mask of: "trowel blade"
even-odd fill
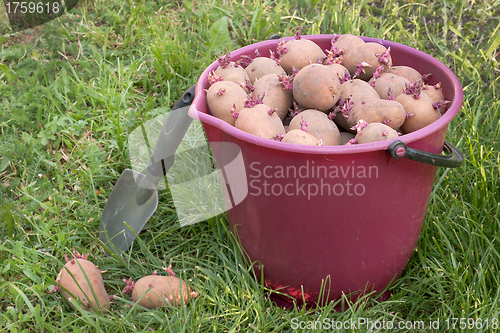
[[[158,205],[158,194],[157,190],[151,190],[151,196],[142,205],[138,205],[136,201],[136,194],[139,189],[138,184],[145,175],[136,171],[129,169],[125,169],[122,173],[114,187],[112,192],[108,199],[103,211],[99,231],[99,237],[104,244],[112,249],[115,247],[122,251],[126,251],[136,237],[135,234],[138,234],[156,210]],[[136,232],[134,234],[124,222],[125,222]]]

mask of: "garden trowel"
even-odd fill
[[[157,140],[150,159],[144,173],[129,169],[125,169],[120,176],[107,201],[102,214],[99,231],[99,236],[102,242],[110,249],[115,252],[126,251],[149,219],[157,209],[158,201],[158,182],[164,178],[167,172],[173,163],[175,153],[192,121],[188,114],[188,106],[193,102],[195,91],[195,86],[191,86],[182,96],[173,107],[164,123]]]

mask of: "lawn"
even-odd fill
[[[42,26],[16,33],[10,32],[3,7],[0,20],[0,256],[0,332],[326,332],[405,332],[413,330],[396,326],[399,321],[408,324],[426,322],[422,332],[494,332],[500,324],[500,136],[500,0],[386,1],[249,1],[221,0],[193,1],[93,0],[79,3],[71,12]],[[292,35],[298,26],[304,26],[304,34],[354,34],[391,40],[422,50],[446,64],[459,77],[465,92],[463,107],[448,128],[447,139],[462,151],[467,161],[458,169],[439,168],[418,245],[401,279],[391,285],[392,295],[385,303],[365,298],[339,312],[332,311],[336,304],[324,304],[312,311],[298,304],[294,309],[282,309],[270,301],[268,289],[247,268],[231,235],[225,214],[188,226],[180,227],[169,190],[161,190],[158,209],[125,256],[108,255],[98,237],[102,210],[122,170],[131,167],[128,136],[139,126],[161,114],[161,107],[171,107],[186,89],[193,85],[204,69],[217,58],[216,54],[270,38],[271,34]],[[72,249],[91,254],[92,261],[101,268],[108,293],[116,296],[108,313],[97,313],[71,309],[60,293],[48,293]],[[149,310],[136,306],[123,292],[125,277],[136,279],[168,265],[200,295],[186,306]],[[362,325],[341,330],[318,328],[317,321],[349,323],[368,321],[374,324],[392,322],[394,328]]]

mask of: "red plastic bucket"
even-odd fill
[[[229,142],[238,146],[244,161],[249,193],[245,199],[227,212],[228,220],[232,230],[236,230],[240,243],[251,261],[258,261],[257,274],[262,268],[266,285],[313,306],[318,301],[323,284],[322,301],[338,300],[344,294],[352,294],[354,299],[366,291],[382,291],[395,279],[400,277],[416,246],[425,216],[436,173],[438,167],[401,157],[406,151],[388,153],[390,142],[379,142],[347,146],[325,146],[317,147],[288,144],[260,138],[244,132],[210,115],[207,107],[204,90],[210,86],[206,75],[219,64],[215,61],[203,73],[197,83],[194,101],[189,110],[189,116],[201,120],[209,142]],[[442,117],[427,127],[399,138],[410,150],[438,154],[442,152],[448,125],[460,110],[463,99],[463,91],[459,81],[449,68],[431,56],[410,47],[384,40],[362,37],[365,41],[376,42],[390,48],[394,65],[408,65],[424,74],[431,73],[429,83],[434,84],[441,82],[445,99],[452,102]],[[279,40],[269,40],[244,47],[231,53],[231,59],[235,61],[244,55],[253,56],[257,48],[262,56],[269,56],[269,50],[275,50]],[[332,35],[312,35],[302,37],[314,41],[323,49],[330,49]],[[225,165],[223,154],[215,154],[219,165]]]

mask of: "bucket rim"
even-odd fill
[[[195,97],[188,111],[190,117],[217,128],[226,133],[240,140],[264,147],[284,151],[308,154],[353,154],[387,150],[391,143],[397,139],[408,145],[430,135],[448,125],[461,109],[463,101],[463,87],[454,72],[440,61],[426,53],[406,45],[378,38],[358,36],[366,42],[373,42],[381,44],[385,47],[401,51],[414,53],[419,57],[433,64],[444,73],[447,81],[452,83],[453,97],[446,112],[437,120],[425,127],[416,131],[402,135],[393,140],[351,145],[323,146],[311,146],[286,143],[258,137],[252,134],[247,133],[231,125],[220,119],[208,114],[204,89],[208,88],[208,73],[216,69],[218,65],[217,59],[204,70],[198,79],[195,92]],[[248,45],[231,52],[231,60],[236,61],[244,55],[253,55],[256,49],[275,49],[278,43],[282,40],[286,41],[295,38],[291,36],[275,40],[268,40]],[[336,35],[330,34],[318,34],[316,35],[303,35],[302,38],[316,42],[331,39]]]

